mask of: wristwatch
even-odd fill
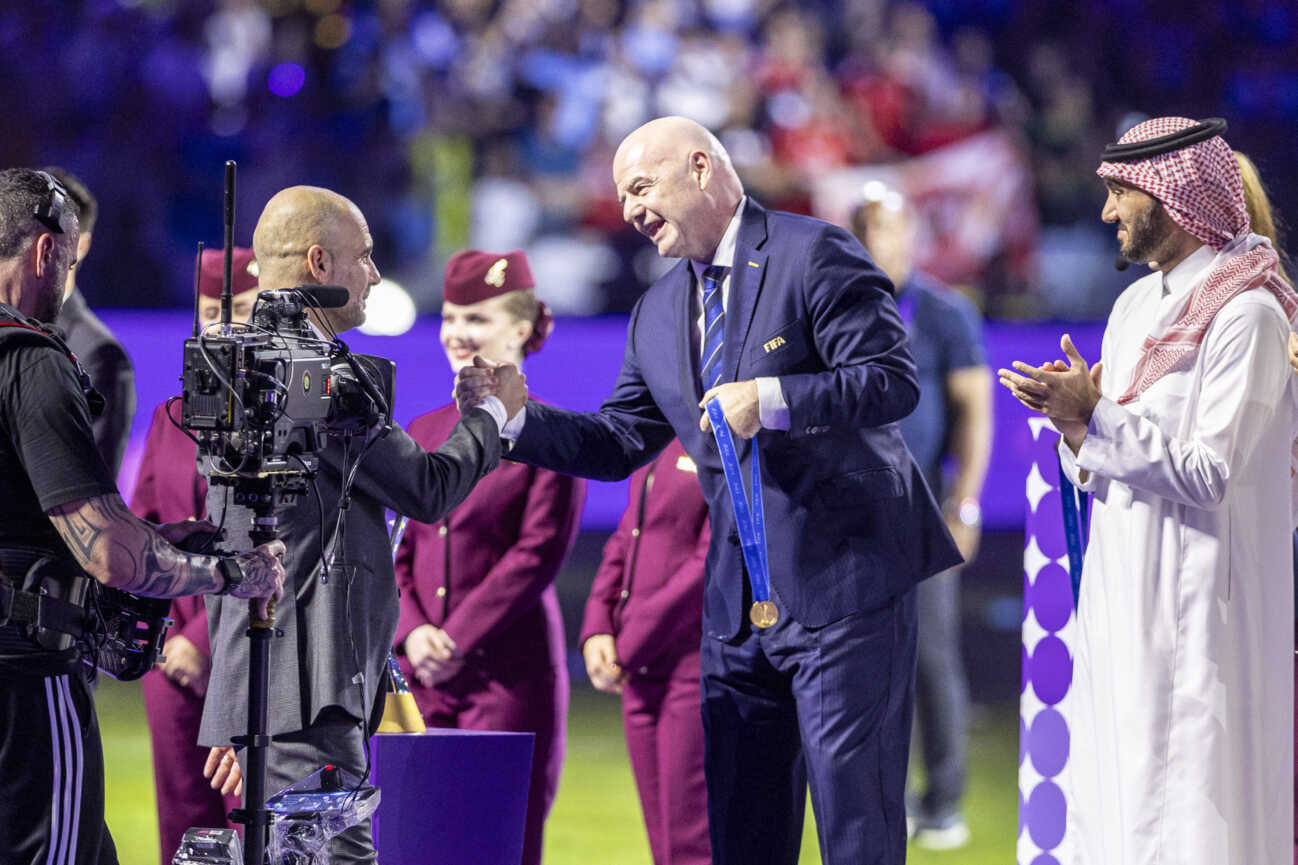
[[[948,516],[953,516],[962,524],[968,527],[975,528],[980,527],[982,520],[982,512],[980,503],[976,498],[966,497],[958,501],[954,499],[947,499],[943,504],[943,513]]]
[[[240,585],[244,577],[242,570],[236,558],[232,556],[226,556],[218,559],[217,567],[224,580],[223,585],[218,594],[229,594]]]

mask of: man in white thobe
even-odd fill
[[[1066,784],[1069,824],[1061,861],[1090,865],[1256,865],[1290,861],[1293,796],[1293,600],[1290,535],[1292,529],[1290,456],[1298,394],[1287,360],[1286,340],[1298,309],[1298,297],[1278,273],[1276,254],[1267,240],[1250,232],[1238,169],[1223,138],[1224,121],[1159,118],[1140,124],[1107,148],[1099,172],[1109,191],[1101,218],[1116,225],[1124,258],[1153,269],[1118,298],[1104,334],[1101,363],[1091,370],[1066,335],[1060,343],[1069,360],[999,371],[1002,383],[1025,405],[1048,416],[1062,434],[1059,453],[1066,475],[1095,498],[1078,607],[1074,677],[1065,705],[1072,736]]]

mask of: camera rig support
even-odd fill
[[[184,344],[181,426],[195,441],[211,487],[229,487],[232,503],[250,512],[249,542],[257,546],[280,537],[278,514],[308,492],[330,433],[362,436],[369,444],[390,430],[394,365],[386,359],[352,353],[335,335],[325,338],[309,324],[307,310],[344,306],[351,298],[345,287],[312,285],[260,291],[250,325],[231,321],[235,162],[225,162],[224,259],[220,322],[200,330],[196,314],[194,336]],[[271,815],[266,806],[265,778],[269,745],[267,699],[271,642],[280,633],[274,626],[274,604],[267,619],[258,618],[255,602],[250,602],[247,635],[250,641],[248,731],[233,742],[246,748],[243,807],[234,811],[231,818],[245,826],[244,865],[264,865]],[[344,482],[341,497],[345,500],[355,468]]]

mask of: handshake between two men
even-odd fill
[[[479,406],[489,397],[496,397],[504,407],[506,424],[515,419],[524,408],[528,397],[526,377],[515,364],[491,362],[480,355],[475,355],[472,364],[461,369],[457,375],[454,390],[454,398],[461,413]],[[502,437],[505,437],[505,425],[501,426]]]

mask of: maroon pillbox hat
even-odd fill
[[[224,266],[224,251],[220,249],[208,249],[203,251],[201,260],[199,282],[199,291],[202,296],[217,299],[221,296]],[[257,288],[259,272],[253,250],[236,246],[232,251],[232,296]]]
[[[447,262],[444,281],[443,296],[446,301],[459,305],[469,305],[516,290],[534,288],[535,283],[525,254],[521,249],[502,254],[471,250],[463,250],[452,256]]]

